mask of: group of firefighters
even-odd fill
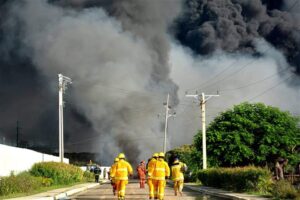
[[[149,160],[146,167],[144,160],[143,162],[142,160],[137,169],[140,181],[140,188],[145,188],[146,173],[147,175],[147,181],[149,189],[149,199],[156,199],[163,200],[164,196],[164,192],[166,181],[172,173],[172,179],[174,182],[174,187],[175,195],[182,194],[182,190],[184,181],[184,177],[183,173],[187,168],[186,164],[180,162],[178,158],[175,158],[171,166],[171,171],[168,164],[165,160],[165,154],[162,152],[158,153],[154,153],[152,157]],[[114,163],[111,167],[110,172],[110,176],[114,195],[117,195],[119,200],[125,199],[125,190],[128,183],[128,176],[133,176],[133,170],[131,166],[125,159],[125,155],[121,152],[118,157],[114,159]]]

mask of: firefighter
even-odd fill
[[[175,196],[177,196],[178,192],[182,197],[182,192],[184,181],[184,174],[183,174],[187,169],[187,167],[185,163],[178,161],[180,160],[176,157],[171,167],[172,177],[173,182],[174,180],[174,188]]]
[[[155,199],[163,200],[164,198],[164,192],[166,183],[166,179],[169,178],[170,174],[170,169],[167,162],[163,161],[165,156],[163,152],[160,152],[158,156],[158,158],[155,164],[154,168],[151,169],[148,174],[151,177],[154,188]]]
[[[94,169],[93,170],[95,178],[95,182],[99,183],[97,182],[99,182],[99,178],[101,173],[101,169],[99,165],[96,165]]]
[[[113,168],[115,168],[117,163],[119,160],[119,159],[117,156],[114,161],[114,165],[113,163],[110,169],[109,174],[109,175],[111,182],[111,184],[113,188],[113,194],[116,195],[116,188],[115,179],[111,177],[112,171],[116,169]]]
[[[158,153],[154,153],[152,157],[148,163],[147,164],[148,178],[147,182],[149,187],[149,199],[153,199],[155,197],[153,196],[157,196],[154,193],[154,188],[151,177],[149,175],[149,171],[151,171],[154,167],[158,157]]]
[[[120,153],[118,157],[119,159],[119,160],[116,165],[116,167],[112,170],[111,177],[113,177],[115,179],[116,189],[118,193],[118,200],[124,200],[125,198],[126,183],[127,185],[128,183],[128,175],[131,176],[133,175],[133,170],[130,164],[126,161],[125,160],[125,155],[122,153]]]
[[[137,168],[137,171],[140,182],[140,188],[145,188],[145,186],[146,172],[145,161],[141,161]]]

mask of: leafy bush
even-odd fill
[[[2,177],[0,181],[0,196],[2,196],[19,193],[26,193],[30,192],[47,185],[43,180],[45,180],[41,177],[35,177],[31,176],[29,172],[24,172],[17,175],[11,174],[10,176],[6,177]]]
[[[83,171],[78,167],[71,165],[63,163],[51,162],[44,162],[40,163],[37,163],[31,168],[30,173],[35,176],[39,177],[50,178],[52,179],[54,184],[69,184],[78,182],[82,181],[83,177]]]
[[[213,168],[205,170],[200,170],[198,173],[198,178],[202,183],[203,185],[226,189],[226,190],[230,190],[238,192],[245,192],[243,191],[254,192],[267,193],[271,190],[272,182],[271,177],[271,173],[268,169],[258,168],[250,166],[251,167],[247,167],[239,168],[241,167],[233,168]]]
[[[197,172],[191,171],[188,172],[190,173],[185,173],[184,176],[184,181],[187,182],[197,182],[197,178],[198,180],[197,176]]]
[[[274,195],[275,199],[300,199],[300,195],[294,187],[290,182],[283,180],[281,180],[274,183],[272,191],[271,192],[273,197]]]
[[[84,171],[83,178],[85,181],[94,181],[95,179],[95,177],[94,173],[93,173],[89,171]]]

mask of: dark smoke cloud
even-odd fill
[[[36,138],[31,143],[51,146],[55,150],[58,136],[57,119],[57,74],[62,73],[74,78],[74,84],[67,92],[66,96],[65,119],[66,151],[99,151],[102,159],[108,164],[115,155],[120,151],[129,152],[130,159],[135,161],[140,156],[148,156],[162,148],[156,141],[155,137],[160,131],[158,122],[152,120],[161,109],[163,100],[169,91],[172,96],[172,104],[177,104],[177,92],[178,88],[169,77],[170,67],[168,62],[169,50],[168,26],[180,11],[181,1],[121,1],[65,0],[37,1],[21,0],[23,1],[1,1],[1,9],[6,12],[1,12],[0,39],[0,47],[1,55],[5,55],[0,58],[1,95],[6,97],[1,99],[3,114],[1,113],[0,119],[6,127],[1,134],[14,139],[13,129],[17,119],[21,121],[25,139]],[[151,143],[147,140],[134,141],[137,137],[150,136]],[[115,88],[125,88],[125,91],[116,90],[110,91]]]
[[[0,132],[0,140],[12,145],[16,145],[16,131],[17,121],[19,121],[19,143],[23,145],[35,147],[40,146],[46,146],[47,150],[57,151],[57,137],[58,139],[57,125],[58,121],[57,116],[57,85],[48,86],[47,77],[41,74],[34,64],[30,55],[26,53],[26,46],[22,40],[24,34],[21,21],[12,19],[10,13],[10,9],[14,1],[1,0],[0,4],[0,93],[1,97],[0,102],[1,117]],[[69,108],[64,111],[67,119],[67,123],[65,127],[66,139],[68,142],[68,136],[72,131],[79,132],[86,131],[91,133],[91,127],[86,121],[85,117],[77,111],[76,107],[72,105],[68,105]]]
[[[209,55],[219,49],[229,52],[237,52],[256,53],[253,41],[257,38],[263,37],[270,43],[278,49],[283,52],[290,64],[295,67],[298,74],[300,73],[300,37],[299,22],[296,17],[292,14],[297,7],[295,2],[287,4],[282,0],[277,1],[267,0],[187,0],[185,4],[185,12],[178,20],[176,26],[176,36],[181,43],[189,47],[198,54]]]

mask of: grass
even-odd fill
[[[70,165],[61,163],[47,162],[42,163],[38,163],[33,166],[29,172],[27,171],[22,172],[16,175],[12,173],[10,176],[4,177],[0,180],[0,199],[5,199],[10,198],[21,197],[46,192],[52,190],[59,189],[93,181],[94,181],[94,174],[89,172],[83,172],[80,168]]]
[[[65,188],[70,187],[77,185],[83,184],[84,183],[88,183],[83,181],[84,182],[80,182],[71,184],[59,185],[55,185],[47,187],[43,187],[33,191],[32,192],[24,193],[13,194],[4,196],[0,196],[0,200],[11,198],[15,198],[29,196],[45,192],[53,190]]]

